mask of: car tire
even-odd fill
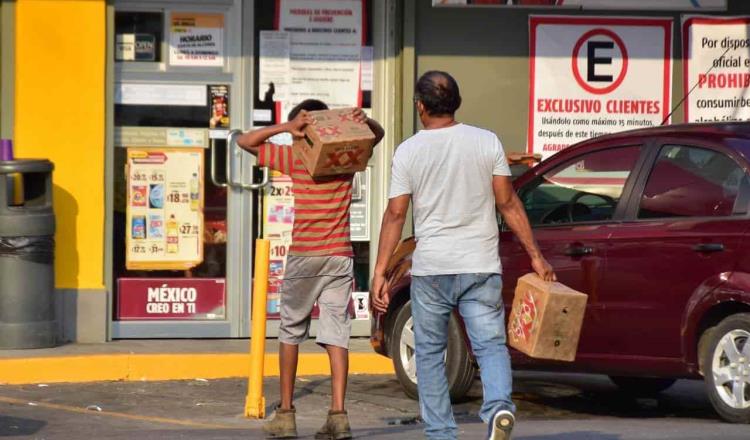
[[[418,399],[418,395],[416,371],[416,363],[413,339],[411,305],[408,301],[397,312],[391,334],[389,351],[393,362],[397,378],[407,396],[413,399]],[[446,374],[451,400],[456,401],[462,399],[468,392],[472,385],[477,371],[469,354],[458,320],[452,315],[449,323],[448,338],[448,344],[446,356]]]
[[[704,381],[710,402],[721,418],[731,423],[750,423],[750,313],[743,313],[729,316],[719,323],[708,336],[708,342],[703,354]]]
[[[610,380],[623,392],[635,396],[650,396],[655,395],[671,387],[676,381],[676,379],[668,378],[631,377],[625,376],[610,376]]]

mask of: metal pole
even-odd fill
[[[267,293],[269,261],[270,241],[265,239],[256,239],[255,250],[255,270],[251,316],[252,316],[252,328],[250,350],[250,370],[245,407],[245,417],[250,418],[256,418],[261,419],[265,417],[265,399],[263,395],[263,385],[265,350],[266,320]]]

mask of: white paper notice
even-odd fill
[[[364,91],[369,91],[373,90],[373,71],[374,67],[373,64],[374,52],[372,46],[363,46],[361,49],[361,89]]]
[[[750,120],[750,46],[748,39],[750,32],[750,17],[693,17],[683,18],[683,63],[685,71],[684,93],[689,94],[684,103],[685,121],[690,122],[744,121]]]
[[[292,78],[288,97],[282,103],[282,111],[277,116],[280,122],[282,115],[286,115],[293,106],[306,99],[318,99],[323,101],[331,108],[359,106],[360,66],[361,48],[363,39],[362,30],[362,0],[322,0],[311,2],[304,0],[278,0],[279,30],[291,33],[290,65]]]
[[[116,61],[131,61],[135,60],[135,34],[130,33],[130,34],[116,34],[115,57]]]
[[[169,64],[176,66],[224,66],[224,19],[223,14],[180,13],[172,12],[171,17]]]
[[[259,81],[259,95],[262,97],[269,90],[272,83],[274,87],[274,101],[283,101],[287,99],[289,86],[291,79],[290,54],[291,44],[291,34],[287,32],[265,31],[260,31],[260,38]]]
[[[115,92],[115,103],[129,105],[164,105],[187,106],[206,106],[207,100],[207,91],[206,86],[202,85],[146,84],[134,83],[116,83]]]
[[[658,126],[670,111],[671,74],[672,20],[667,18],[645,18],[554,16],[532,16],[530,22],[531,54],[530,61],[531,85],[529,106],[528,147],[530,153],[540,153],[545,158],[577,142],[600,135],[631,129]]]

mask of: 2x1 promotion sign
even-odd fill
[[[750,121],[750,37],[750,17],[725,17],[689,16],[683,18],[682,28],[684,83],[684,92],[687,96],[684,104],[685,120],[689,122]]]
[[[671,72],[672,20],[667,18],[532,16],[530,20],[530,91],[528,137],[528,152],[541,154],[545,158],[577,142],[600,135],[626,130],[660,125],[670,112]]]

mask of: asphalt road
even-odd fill
[[[262,438],[261,421],[245,419],[242,415],[247,384],[244,379],[197,381],[154,382],[107,382],[83,384],[0,386],[0,437],[44,439],[249,439]],[[530,373],[516,373],[514,398],[518,406],[518,422],[514,440],[568,440],[695,439],[750,440],[750,426],[726,424],[720,421],[711,409],[701,382],[681,381],[656,398],[633,398],[622,394],[603,376]],[[393,376],[352,376],[347,402],[355,437],[371,439],[401,439],[422,438],[417,403],[404,396]],[[329,381],[321,376],[300,379],[297,391],[298,425],[301,438],[311,438],[325,418],[329,397]],[[481,384],[477,382],[468,399],[453,406],[463,439],[484,439],[485,428],[476,415],[481,402]],[[278,381],[273,377],[266,382],[267,407],[269,414],[277,397]]]

